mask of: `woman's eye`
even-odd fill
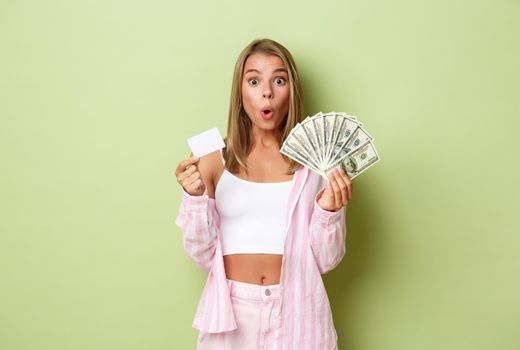
[[[275,82],[276,80],[277,84],[281,85],[285,83],[286,79],[285,81],[285,78],[279,77],[280,78],[276,78]]]
[[[253,85],[256,85],[258,83],[257,79],[249,79],[248,82]]]

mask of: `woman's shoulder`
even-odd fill
[[[199,161],[199,169],[202,175],[213,176],[223,165],[220,150],[218,150],[201,157]]]
[[[201,157],[198,164],[198,168],[207,190],[208,195],[212,198],[214,198],[215,187],[218,180],[224,169],[224,167],[220,150],[217,150]]]
[[[225,153],[225,145],[223,149],[216,150],[205,155],[200,157],[199,164],[199,170],[206,175],[211,175],[219,170],[223,165],[222,157]],[[226,139],[224,139],[224,143],[226,143]]]

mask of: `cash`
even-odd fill
[[[374,138],[363,128],[363,124],[355,117],[342,112],[332,112],[325,113],[320,112],[312,116],[307,117],[293,128],[283,143],[280,152],[290,158],[314,171],[328,180],[327,174],[334,168],[341,167],[351,180],[378,162],[380,157],[374,145]]]

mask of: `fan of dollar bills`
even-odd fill
[[[334,112],[324,113],[320,112],[311,117],[308,117],[293,128],[281,147],[280,152],[285,155],[316,172],[326,179],[329,171],[340,165],[351,180],[378,162],[380,158],[373,143],[374,139],[362,126],[356,117],[348,115],[343,112]]]

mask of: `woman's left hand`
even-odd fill
[[[318,204],[322,209],[330,211],[336,211],[348,204],[352,197],[352,182],[348,176],[345,173],[341,167],[339,167],[330,172],[328,176],[329,180],[327,187],[318,200]]]

